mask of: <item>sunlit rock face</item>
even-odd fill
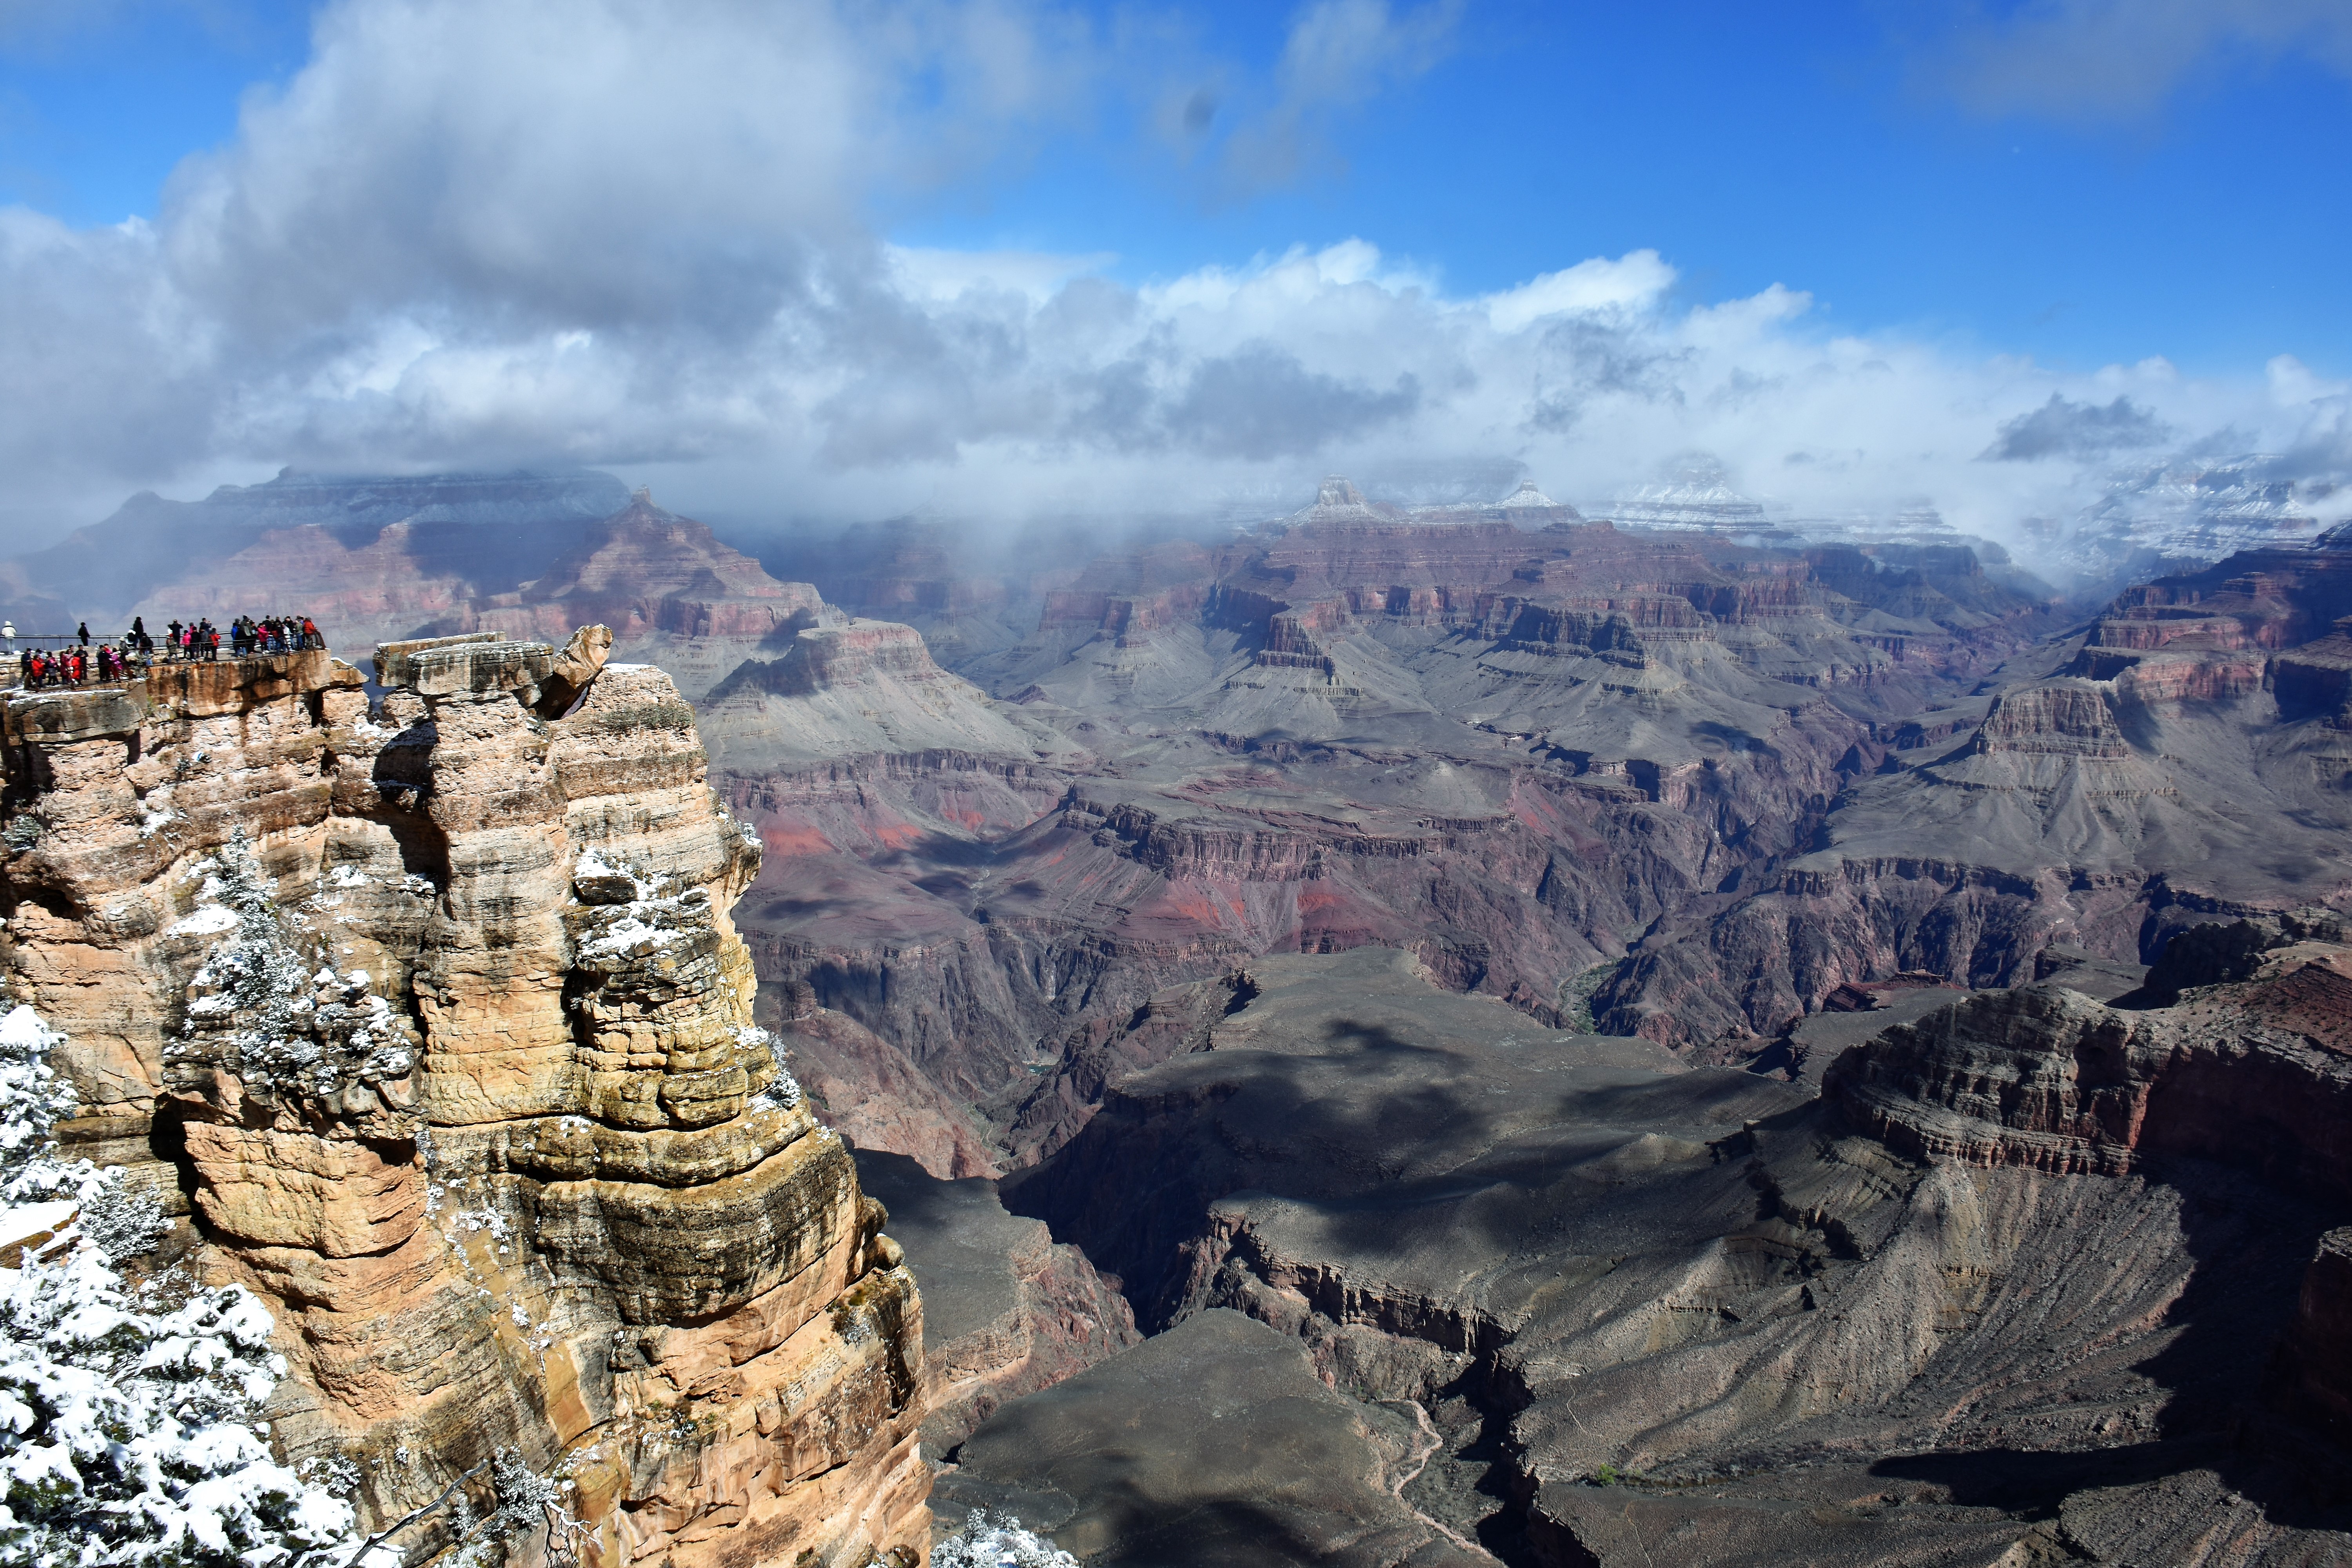
[[[291,1371],[269,1411],[287,1458],[355,1461],[362,1515],[385,1528],[509,1449],[561,1481],[593,1532],[579,1549],[593,1563],[916,1562],[928,1542],[921,1310],[914,1283],[839,1138],[817,1123],[752,1012],[757,983],[729,910],[758,871],[761,849],[709,789],[691,710],[661,670],[605,662],[611,633],[589,626],[562,647],[484,635],[383,649],[383,698],[371,706],[357,670],[322,653],[171,669],[124,687],[7,698],[6,954],[10,989],[70,1034],[62,1061],[89,1112],[67,1126],[68,1150],[120,1161],[194,1213],[205,1271],[246,1282],[271,1301]],[[457,1543],[464,1523],[446,1506],[403,1527],[412,1552]]]

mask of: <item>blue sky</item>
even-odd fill
[[[1831,320],[1859,330],[1899,325],[2084,367],[2161,353],[2190,370],[2217,370],[2290,352],[2326,370],[2352,369],[2352,314],[2341,303],[2352,108],[2346,79],[2302,52],[2216,48],[2149,105],[2112,111],[1970,107],[1937,81],[1949,27],[1904,36],[1925,15],[1875,4],[1573,5],[1472,0],[1423,75],[1325,118],[1306,164],[1290,179],[1236,186],[1208,155],[1175,156],[1116,105],[952,187],[893,192],[877,215],[887,233],[910,244],[1115,254],[1114,275],[1135,280],[1360,235],[1465,291],[1496,289],[1584,258],[1654,247],[1682,270],[1681,292],[1697,300],[1748,295],[1774,281],[1811,291]],[[153,214],[163,180],[185,154],[229,141],[244,91],[285,82],[308,55],[309,5],[194,0],[108,8],[71,29],[19,21],[0,37],[0,197],[86,225]],[[1172,26],[1238,99],[1266,90],[1286,39],[1282,7],[1185,6]]]
[[[1811,5],[1532,5],[1520,0],[1304,0],[1272,6],[1026,0],[0,0],[0,455],[33,512],[74,518],[144,486],[183,494],[291,465],[352,471],[561,462],[615,468],[708,506],[850,517],[916,505],[1013,513],[1042,507],[1269,505],[1331,469],[1532,477],[1579,500],[1698,471],[1796,512],[1871,515],[1928,504],[1995,538],[2046,539],[2132,473],[2249,453],[2315,498],[2352,498],[2352,321],[2337,301],[2352,101],[2352,6],[2339,0],[1828,0]]]

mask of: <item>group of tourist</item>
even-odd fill
[[[287,616],[257,617],[240,615],[223,631],[205,616],[191,622],[171,621],[160,638],[149,633],[141,616],[120,639],[93,646],[88,623],[79,625],[74,640],[58,648],[27,648],[16,655],[20,682],[26,689],[124,680],[158,661],[217,661],[225,648],[233,658],[325,647],[324,637],[310,616]],[[0,623],[0,637],[13,649],[17,635],[12,622]]]

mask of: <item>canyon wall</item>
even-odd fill
[[[561,648],[478,635],[380,649],[383,699],[371,707],[358,670],[321,652],[162,669],[131,685],[5,698],[5,954],[9,989],[70,1037],[60,1059],[87,1111],[61,1130],[66,1149],[121,1163],[193,1215],[204,1274],[245,1282],[269,1301],[290,1370],[267,1411],[286,1459],[348,1463],[362,1520],[415,1561],[458,1542],[501,1454],[554,1479],[591,1533],[573,1547],[586,1563],[914,1564],[928,1549],[921,1301],[840,1138],[818,1124],[752,1012],[757,983],[730,909],[760,870],[759,842],[718,801],[690,710],[659,669],[605,663],[612,634],[589,626]]]

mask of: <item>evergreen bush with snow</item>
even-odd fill
[[[414,1065],[417,1048],[410,1024],[373,990],[367,971],[336,972],[326,945],[281,914],[268,876],[240,831],[215,855],[193,868],[205,876],[200,897],[207,900],[182,925],[223,933],[190,983],[188,1016],[180,1037],[165,1045],[166,1083],[188,1067],[208,1067],[229,1073],[257,1099],[308,1104],[314,1110],[344,1101],[348,1089],[404,1076]]]
[[[0,1201],[21,1202],[49,1194],[17,1191],[17,1184],[37,1163],[47,1164],[54,1124],[78,1109],[75,1093],[48,1063],[49,1053],[64,1040],[29,1005],[17,1005],[0,1016]]]
[[[955,1532],[934,1544],[930,1559],[932,1568],[1079,1568],[1076,1559],[1047,1540],[1020,1526],[1017,1520],[1009,1516],[998,1521],[982,1510],[974,1509]]]
[[[80,1208],[76,1222],[16,1269],[0,1269],[0,1561],[37,1568],[293,1568],[352,1555],[353,1512],[348,1502],[310,1485],[271,1456],[259,1410],[285,1368],[268,1342],[273,1321],[260,1301],[239,1285],[203,1289],[174,1268],[135,1286],[116,1271],[125,1258],[152,1249],[169,1226],[152,1196],[127,1189],[121,1171],[58,1162],[50,1131],[76,1104],[47,1057],[63,1039],[26,1005],[0,1016],[0,1198],[13,1204],[71,1194]]]

